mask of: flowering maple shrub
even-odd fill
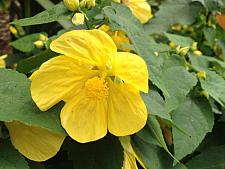
[[[0,169],[143,169],[225,169],[225,164],[225,61],[225,0],[219,0],[103,0],[35,0],[1,0],[0,5],[0,149]]]

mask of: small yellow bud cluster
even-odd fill
[[[91,8],[95,6],[95,0],[80,0],[82,1],[76,0],[63,0],[65,6],[68,10],[73,11],[71,12],[76,12],[74,15],[72,18],[72,23],[76,25],[80,25],[84,24],[85,20],[85,14],[83,13],[81,11],[80,8],[87,8],[87,9]],[[77,12],[75,11],[80,11],[80,12]]]
[[[46,35],[42,34],[40,34],[39,37],[39,39],[33,43],[35,46],[35,47],[40,49],[44,47],[46,42],[48,41],[48,37]]]
[[[180,54],[182,56],[188,55],[186,54],[188,53],[190,48],[188,47],[182,47],[182,49],[179,45],[177,48],[176,46],[176,50],[177,54]]]
[[[193,42],[192,46],[191,47],[191,51],[193,51],[193,54],[196,56],[201,56],[202,54],[203,53],[199,50],[198,50],[197,46],[197,42]]]
[[[18,36],[18,32],[16,28],[14,26],[10,25],[9,27],[9,31],[16,37]]]
[[[197,73],[197,77],[200,78],[206,79],[206,72],[204,71],[200,71]]]

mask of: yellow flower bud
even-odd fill
[[[95,6],[95,0],[86,0],[87,9],[88,8],[90,8]]]
[[[184,48],[180,48],[179,53],[180,54],[183,56],[185,56],[188,52],[190,48],[188,47],[182,47]]]
[[[175,43],[171,41],[169,44],[170,48],[175,49],[176,48],[176,44]]]
[[[0,68],[5,68],[6,66],[5,60],[3,59],[7,58],[8,55],[3,55],[1,56],[0,57]]]
[[[34,44],[36,48],[43,48],[44,46],[44,42],[40,40],[38,40],[33,43]]]
[[[81,0],[80,4],[78,5],[82,8],[86,7],[87,3],[87,1],[85,0]]]
[[[68,10],[72,11],[76,11],[78,9],[79,5],[79,0],[63,0],[64,4]]]
[[[197,73],[197,77],[200,78],[206,79],[206,72],[204,71],[200,71]]]
[[[193,42],[192,47],[191,45],[191,50],[194,51],[198,50],[197,49],[197,42]]]
[[[48,37],[43,34],[40,34],[39,39],[40,40],[44,42],[46,42],[48,39]]]
[[[155,51],[154,54],[155,56],[159,56],[159,53]]]
[[[182,25],[180,24],[176,24],[172,26],[171,29],[175,31],[179,31],[178,32],[182,30]]]
[[[204,91],[201,91],[200,95],[206,97],[208,100],[209,98],[209,94],[206,90],[202,90]]]
[[[72,23],[76,25],[80,25],[84,24],[85,18],[84,14],[80,13],[75,13],[75,14],[72,19]]]
[[[202,54],[202,52],[198,50],[197,50],[193,52],[195,56],[201,56]]]
[[[18,34],[18,31],[17,30],[14,26],[10,25],[9,28],[10,32],[15,36],[19,35]]]

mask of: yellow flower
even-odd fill
[[[135,17],[140,20],[141,23],[143,24],[149,21],[153,16],[151,12],[151,8],[147,1],[145,0],[122,0],[122,3],[128,6],[132,12]]]
[[[63,0],[65,6],[68,10],[72,11],[76,11],[79,7],[79,0]]]
[[[5,60],[3,59],[7,58],[7,55],[3,55],[1,56],[0,57],[0,68],[5,68],[6,66]]]
[[[65,138],[65,136],[53,133],[45,129],[40,128],[32,126],[29,126],[17,121],[13,121],[11,122],[7,122],[5,123],[9,131],[10,138],[12,143],[18,151],[29,159],[35,161],[45,161],[54,156],[59,150]]]
[[[141,91],[148,93],[148,74],[147,67],[143,59],[137,55],[126,52],[117,52],[116,46],[111,38],[105,32],[98,30],[74,30],[64,34],[50,44],[50,48],[54,51],[63,55],[51,59],[43,64],[32,76],[31,90],[32,98],[40,109],[44,112],[62,100],[66,103],[61,112],[60,116],[62,125],[67,132],[71,137],[79,142],[83,143],[97,140],[103,137],[107,134],[107,128],[112,135],[120,136],[124,136],[136,133],[145,126],[147,119],[147,112],[146,107],[139,93]]]
[[[122,146],[124,149],[124,158],[123,165],[122,169],[138,169],[136,161],[137,158],[138,161],[144,169],[146,169],[146,168],[143,163],[138,157],[134,151],[132,146],[131,144],[130,137],[128,136],[124,136],[126,137],[121,137],[119,138]]]
[[[130,42],[125,32],[120,30],[113,32],[108,25],[103,25],[97,29],[104,31],[105,32],[112,38],[116,45],[118,49],[122,50],[123,51],[130,51],[129,49],[124,46],[124,45],[129,44],[130,44]]]

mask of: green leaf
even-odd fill
[[[191,0],[170,0],[162,2],[162,3],[159,8],[159,11],[156,12],[155,17],[156,18],[151,19],[149,23],[145,25],[145,29],[149,34],[156,33],[160,33],[168,30],[171,25],[174,24],[181,23],[179,24],[189,25],[193,23],[198,15],[199,12],[201,8],[201,5],[197,3],[191,3]]]
[[[225,167],[225,145],[223,145],[221,146],[211,147],[205,150],[200,154],[195,157],[187,163],[187,167],[190,169],[224,169]]]
[[[171,121],[171,119],[170,114],[166,111],[165,106],[165,102],[162,97],[161,97],[157,91],[152,90],[147,94],[142,94],[142,97],[144,101],[147,108],[149,114],[151,115],[155,115],[160,117],[161,118],[166,119]]]
[[[225,80],[220,76],[214,72],[212,71],[207,71],[206,74],[206,79],[200,79],[201,86],[203,89],[204,90],[208,92],[210,96],[216,100],[221,106],[225,107]]]
[[[23,156],[15,149],[14,148],[11,144],[9,140],[4,140],[0,139],[0,169],[29,169],[29,168],[28,164]]]
[[[148,169],[165,169],[172,168],[172,159],[163,149],[159,147],[145,142],[138,137],[137,136],[133,136],[131,142],[134,150],[137,155]]]
[[[186,37],[178,35],[168,33],[164,33],[167,38],[172,42],[173,42],[177,45],[180,45],[182,47],[191,47],[194,41],[189,37]]]
[[[62,107],[62,103],[56,106],[46,112],[41,112],[37,107],[33,101],[31,97],[30,90],[30,80],[26,76],[15,71],[4,69],[0,69],[0,121],[4,121],[9,122],[14,120],[19,121],[28,125],[30,125],[44,128],[50,131],[55,132],[61,134],[65,134],[65,132],[60,125],[59,114]]]
[[[175,157],[180,160],[181,159],[187,155],[192,153],[199,145],[204,138],[207,133],[211,131],[214,124],[214,117],[209,104],[206,99],[200,98],[187,98],[186,101],[175,110],[174,110],[172,114],[172,118],[173,122],[182,128],[190,134],[190,137],[185,135],[181,133],[175,128],[173,128],[173,135],[174,147]]]
[[[56,5],[52,8],[44,11],[32,17],[22,19],[18,20],[17,20],[11,23],[13,24],[21,26],[37,25],[40,24],[48,23],[56,21],[65,20],[69,20],[71,18],[72,14],[73,13],[67,10],[67,9],[62,2]]]
[[[190,73],[182,66],[181,65],[181,61],[177,60],[179,56],[174,55],[175,56],[168,57],[163,59],[165,60],[159,65],[155,66],[149,66],[150,72],[150,77],[153,82],[157,86],[162,90],[165,98],[165,102],[166,112],[169,112],[176,108],[185,100],[186,96],[192,88],[196,85],[197,81],[196,77]]]
[[[10,45],[14,47],[16,49],[23,52],[30,52],[35,49],[35,47],[34,42],[38,40],[39,40],[41,33],[34,33],[36,34],[31,34],[18,39],[18,40],[11,42]]]
[[[55,53],[49,50],[45,50],[45,51],[39,53],[31,57],[25,59],[19,62],[16,69],[18,72],[25,73],[31,73],[35,70],[41,66],[41,64],[50,59],[53,57],[57,56],[58,54]]]
[[[71,160],[73,160],[74,166],[74,168],[79,169],[121,169],[122,167],[124,158],[123,149],[117,137],[116,137],[109,135],[96,142],[87,143],[83,144],[73,141],[67,143],[66,148],[68,152],[70,161]]]

